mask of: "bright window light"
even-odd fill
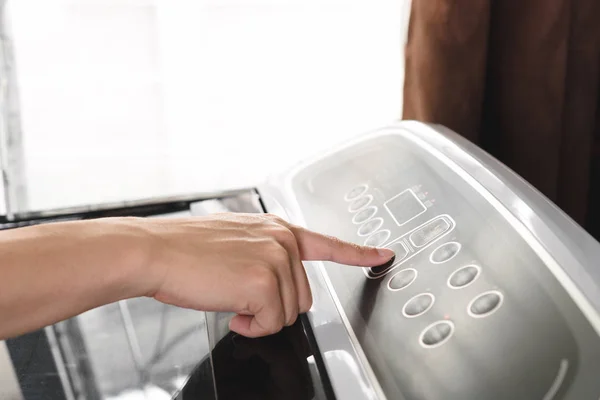
[[[408,7],[406,1],[390,0],[203,0],[8,0],[8,9],[16,57],[30,209],[39,209],[252,186],[270,174],[355,135],[399,119],[402,105],[403,55]]]

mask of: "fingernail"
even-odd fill
[[[391,249],[383,248],[378,248],[377,250],[378,254],[382,257],[386,257],[387,259],[391,259],[396,254]]]

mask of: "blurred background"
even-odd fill
[[[389,0],[6,0],[3,18],[3,100],[9,113],[3,116],[3,161],[6,179],[12,187],[12,209],[34,210],[251,186],[272,173],[357,134],[401,118],[403,71],[403,46],[406,36],[409,2]]]

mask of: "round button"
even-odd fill
[[[463,288],[474,282],[479,275],[480,271],[479,267],[475,265],[468,265],[458,269],[451,274],[448,280],[448,287],[455,289]]]
[[[421,345],[427,348],[431,348],[440,346],[446,342],[450,338],[454,331],[454,324],[450,321],[444,321],[446,320],[436,322],[425,328],[420,337],[420,341]]]
[[[353,224],[362,224],[371,219],[377,212],[377,207],[373,206],[371,206],[364,208],[355,214],[352,220]]]
[[[448,242],[438,247],[431,253],[430,260],[433,264],[438,264],[446,262],[453,258],[457,255],[461,248],[460,243],[456,242]]]
[[[391,234],[392,233],[388,230],[380,230],[365,239],[364,245],[374,247],[379,247],[383,245],[389,238]]]
[[[398,291],[403,289],[407,287],[411,284],[416,280],[418,274],[415,269],[410,268],[406,269],[400,271],[393,276],[390,280],[388,284],[388,288],[393,291]]]
[[[374,218],[360,226],[357,232],[359,236],[366,236],[376,231],[381,227],[383,223],[383,219],[381,218]]]
[[[426,312],[433,306],[435,298],[431,293],[422,293],[411,298],[404,306],[402,311],[405,317],[410,318],[418,317]]]
[[[503,296],[500,292],[496,291],[488,291],[477,296],[469,303],[468,308],[468,312],[472,317],[479,318],[487,316],[493,313],[499,308],[503,301]]]
[[[347,201],[351,201],[357,198],[363,194],[368,190],[368,186],[366,184],[362,184],[355,187],[348,192],[345,196],[345,200]]]
[[[371,195],[367,195],[360,197],[352,202],[349,206],[348,210],[351,212],[355,212],[358,211],[367,206],[372,202],[373,198]]]

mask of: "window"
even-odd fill
[[[403,73],[403,47],[408,4],[394,0],[262,0],[188,0],[9,0],[7,12],[15,48],[29,209],[41,209],[165,195],[252,186],[271,173],[359,133],[390,122],[400,117]]]

